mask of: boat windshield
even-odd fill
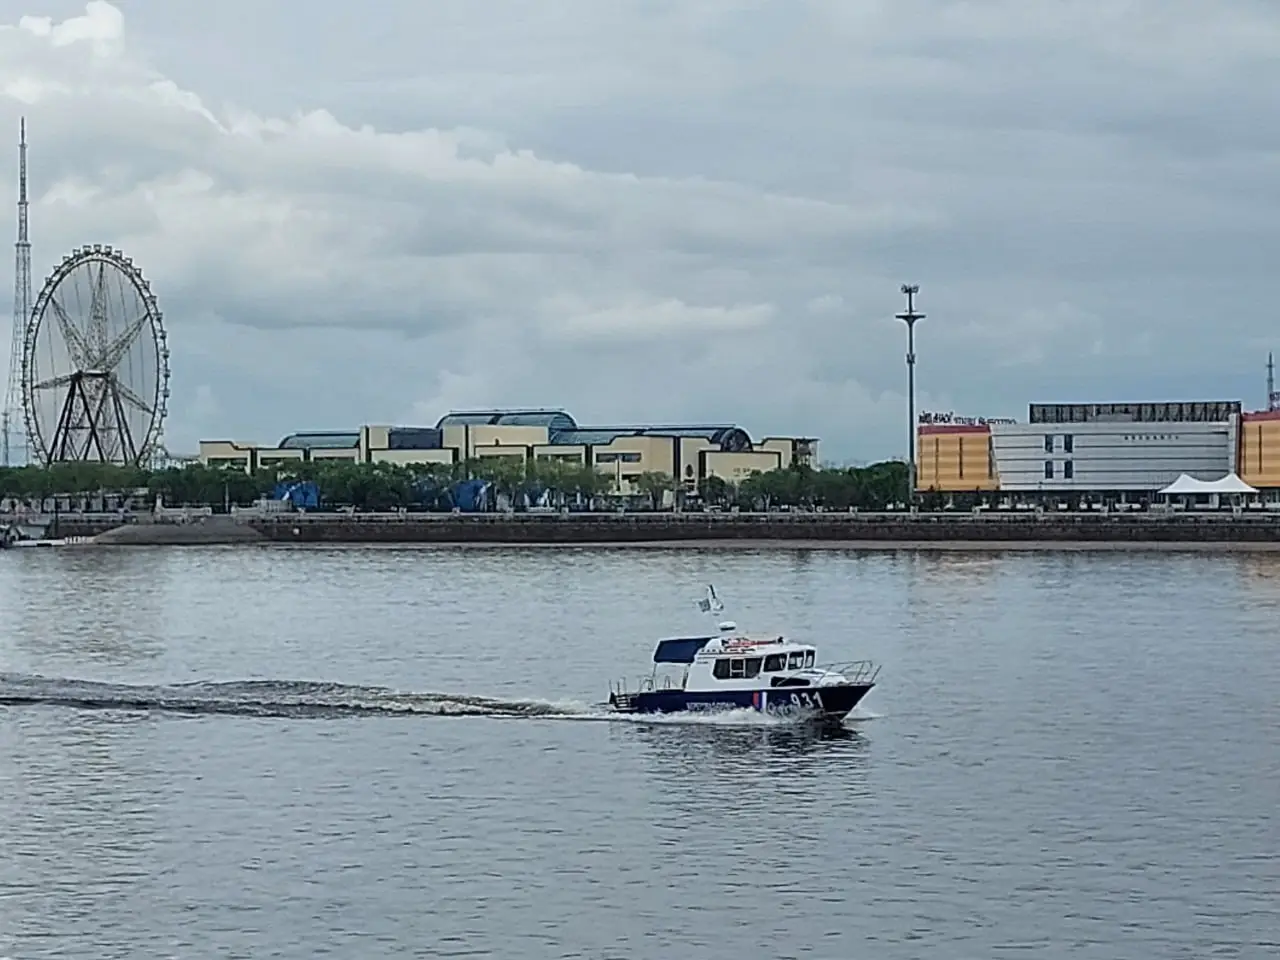
[[[815,660],[815,650],[802,650],[790,653],[787,668],[793,670],[813,667]]]

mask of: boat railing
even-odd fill
[[[823,664],[819,664],[817,668],[829,672],[841,674],[850,683],[858,684],[863,683],[874,683],[882,667],[869,660],[857,660]]]
[[[646,674],[637,681],[633,690],[625,677],[610,681],[610,694],[625,696],[656,691],[673,690],[682,689],[680,683],[674,678],[669,675],[655,676]]]

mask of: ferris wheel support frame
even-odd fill
[[[121,455],[126,463],[136,463],[139,459],[128,424],[120,394],[112,377],[106,373],[78,371],[70,375],[69,387],[54,435],[58,440],[55,451],[51,451],[50,462],[79,461],[87,460],[91,445],[96,446],[100,462],[112,462],[99,428],[109,401],[115,418],[121,441]],[[85,382],[100,379],[103,383],[96,411]],[[73,430],[88,430],[83,450],[78,452],[69,449],[73,440]],[[78,397],[81,415],[76,414],[76,401]]]

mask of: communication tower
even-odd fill
[[[1280,408],[1280,394],[1277,393],[1275,385],[1275,373],[1273,352],[1269,352],[1268,356],[1267,373],[1267,411],[1274,411]]]
[[[12,465],[16,445],[12,443],[13,434],[23,420],[21,381],[24,338],[31,312],[32,301],[31,252],[29,234],[27,182],[27,146],[25,132],[25,117],[20,122],[19,158],[18,228],[15,249],[15,283],[9,368],[3,409],[0,413],[0,460],[5,468]],[[24,433],[21,447],[29,447]]]

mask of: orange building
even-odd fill
[[[917,489],[921,491],[954,493],[999,490],[999,483],[989,425],[921,424],[917,428]]]
[[[1280,489],[1280,410],[1252,413],[1242,413],[1240,420],[1238,468],[1237,473],[1245,482],[1259,489]]]

